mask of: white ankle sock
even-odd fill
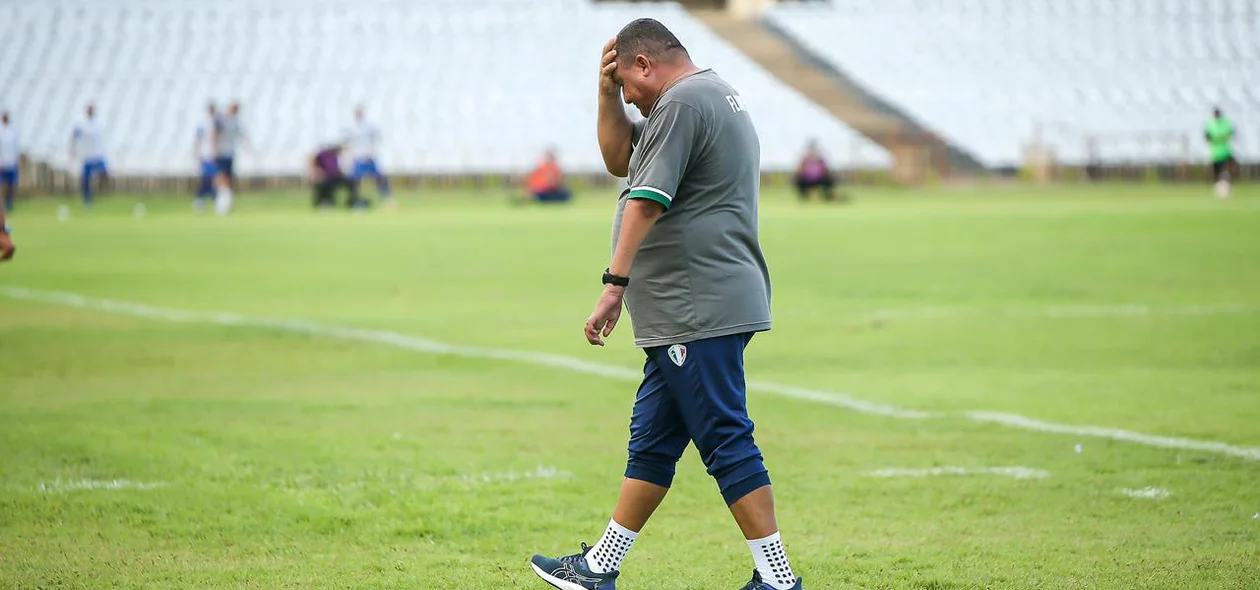
[[[1227,179],[1220,179],[1215,185],[1215,192],[1217,197],[1223,199],[1229,197],[1231,188],[1231,182]]]
[[[777,590],[790,590],[796,583],[796,578],[792,571],[779,532],[762,539],[747,541],[753,556],[756,568],[764,582]]]
[[[595,573],[606,573],[619,570],[620,565],[639,534],[618,524],[615,520],[610,520],[608,527],[599,541],[586,555],[585,559],[589,568]]]
[[[216,213],[220,215],[225,215],[230,212],[232,208],[233,194],[231,189],[227,187],[220,187],[216,193],[215,205]]]

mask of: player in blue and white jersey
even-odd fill
[[[108,179],[108,170],[106,162],[104,135],[95,117],[95,109],[93,104],[89,103],[86,108],[86,117],[73,128],[70,147],[70,159],[82,161],[81,188],[84,205],[90,207],[93,201],[92,184],[93,177],[99,176],[103,189]]]
[[[0,113],[0,191],[3,191],[3,205],[6,210],[11,212],[13,210],[18,181],[18,171],[21,153],[18,135],[10,123],[9,112]]]
[[[387,177],[381,172],[376,159],[380,138],[379,127],[365,120],[363,107],[359,106],[355,112],[355,123],[344,133],[344,144],[350,153],[353,160],[351,179],[357,186],[365,176],[371,176],[375,178],[379,194],[383,200],[388,200],[390,196],[390,189]]]
[[[248,142],[239,115],[240,107],[239,103],[232,103],[225,113],[220,114],[215,120],[214,145],[216,172],[215,181],[215,200],[216,214],[226,215],[232,207],[235,179],[234,166],[237,149]]]
[[[214,181],[217,172],[215,142],[214,143],[217,112],[215,104],[212,102],[207,105],[207,114],[197,125],[195,132],[194,153],[200,167],[200,182],[195,197],[195,210],[199,213],[204,210],[206,201],[214,197],[215,193]]]

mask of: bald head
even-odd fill
[[[630,22],[617,34],[615,48],[620,62],[627,64],[639,56],[643,56],[655,62],[674,63],[679,57],[688,56],[687,51],[675,35],[659,21],[647,17]]]

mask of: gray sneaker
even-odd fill
[[[758,571],[754,570],[752,579],[740,590],[775,590],[774,587],[769,584],[764,582]],[[803,581],[799,577],[791,590],[803,590]]]
[[[538,576],[556,588],[563,590],[615,590],[615,579],[620,575],[617,571],[601,574],[591,572],[584,557],[592,549],[583,542],[581,553],[557,558],[535,555],[531,560],[531,567]]]

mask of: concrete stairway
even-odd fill
[[[794,44],[788,36],[780,34],[765,25],[757,18],[740,18],[727,10],[697,7],[690,3],[687,10],[729,43],[738,48],[764,68],[859,132],[885,147],[893,157],[893,177],[900,182],[911,183],[922,182],[930,173],[939,177],[977,174],[984,168],[972,157],[921,127],[905,115],[882,103],[821,60],[814,59],[802,48]]]

